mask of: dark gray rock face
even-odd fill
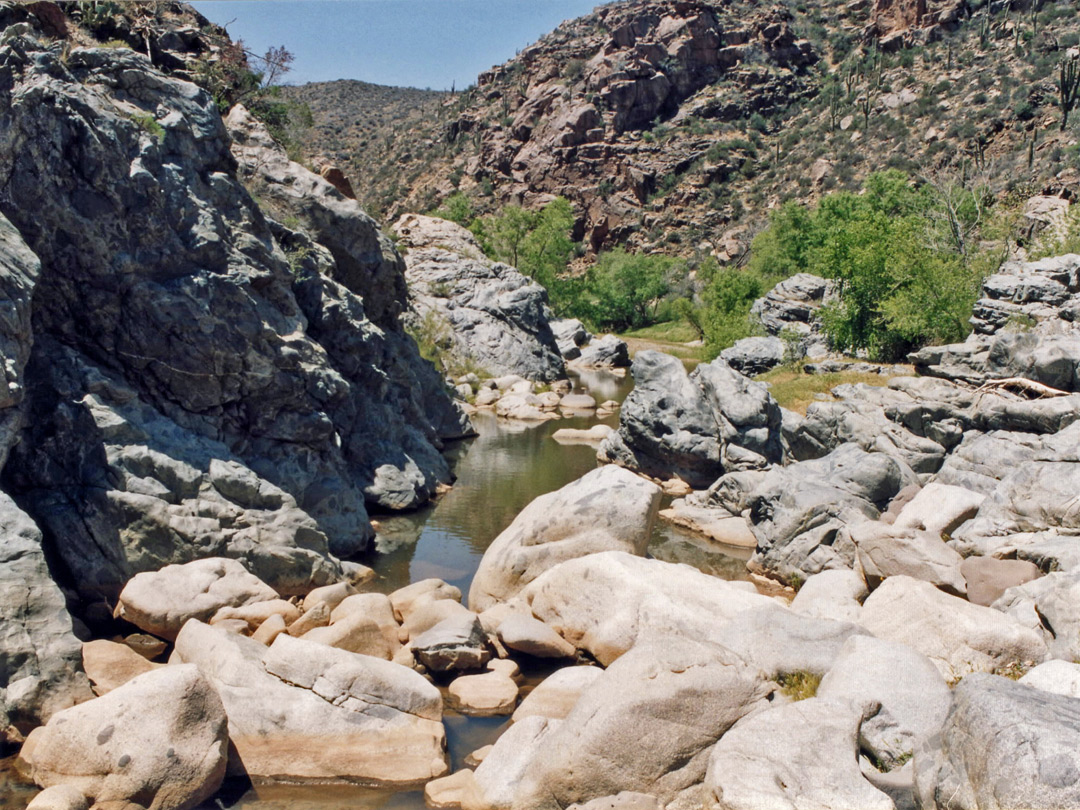
[[[581,347],[591,341],[593,336],[578,319],[561,319],[552,321],[549,325],[556,340],[560,352],[565,360],[573,360],[581,356]]]
[[[614,335],[610,334],[591,338],[588,343],[582,346],[578,356],[573,364],[588,368],[625,368],[631,365],[629,350],[626,342]]]
[[[114,592],[132,572],[214,553],[271,562],[276,574],[258,573],[287,592],[339,571],[329,554],[346,555],[362,549],[371,535],[365,501],[396,509],[419,505],[452,476],[439,450],[442,439],[468,430],[433,371],[397,322],[404,305],[402,262],[369,218],[322,180],[252,137],[240,152],[252,185],[330,244],[301,252],[301,236],[270,225],[238,179],[230,140],[213,100],[196,86],[161,74],[142,56],[126,49],[75,49],[67,60],[28,34],[14,34],[0,46],[0,208],[42,262],[34,296],[33,347],[26,384],[32,402],[23,439],[4,472],[9,487],[40,524],[75,580],[90,593]],[[244,467],[241,485],[216,487],[210,459]],[[289,186],[289,194],[275,195],[274,183]]]
[[[705,487],[728,470],[761,469],[781,459],[780,409],[765,387],[731,369],[722,359],[703,364],[688,375],[680,359],[654,351],[638,352],[632,365],[635,387],[621,406],[619,431],[611,434],[602,442],[598,455],[603,460],[666,479],[676,474],[692,486]]]
[[[30,518],[0,492],[0,744],[16,741],[35,727],[47,721],[53,713],[94,697],[82,666],[81,642],[72,634],[72,620],[67,611],[63,595],[50,576],[41,545],[41,533]]]
[[[720,355],[730,366],[741,373],[751,376],[763,373],[785,363],[785,344],[779,337],[749,337],[738,341],[732,346],[722,351]]]
[[[828,343],[817,319],[817,313],[827,301],[832,291],[831,282],[808,273],[800,273],[781,282],[762,298],[755,301],[751,309],[751,315],[760,321],[767,334],[774,337],[786,332],[798,336],[802,354],[811,358],[828,354]]]
[[[921,808],[961,808],[965,810],[990,807],[1061,808],[1080,806],[1080,702],[1072,698],[1052,694],[997,676],[978,673],[966,676],[953,690],[951,707],[941,733],[932,736],[916,749],[914,758],[916,793]]]
[[[442,327],[454,353],[470,360],[492,376],[515,374],[530,380],[547,382],[566,377],[562,354],[550,327],[546,292],[543,287],[508,265],[486,260],[471,233],[452,222],[407,213],[393,226],[408,249],[406,274],[412,306],[419,322],[428,319],[430,328]]]
[[[921,373],[972,382],[1019,376],[1066,391],[1080,391],[1080,328],[1076,323],[1080,308],[1080,255],[1070,254],[1027,263],[1016,261],[1006,263],[984,282],[980,299],[976,302],[971,320],[975,332],[963,343],[922,349],[909,357]]]
[[[786,580],[796,578],[802,580],[825,569],[854,567],[856,548],[844,530],[851,523],[877,519],[890,500],[904,487],[916,482],[916,474],[901,461],[883,453],[868,453],[853,444],[845,444],[822,458],[773,468],[744,496],[753,532],[759,543],[750,564],[775,573]],[[722,478],[715,487],[718,496],[727,489]]]
[[[24,369],[30,355],[32,341],[31,320],[31,297],[40,273],[40,262],[10,222],[0,214],[0,300],[4,301],[0,322],[0,355],[3,359],[3,384],[0,388],[0,469],[5,464],[10,447],[16,442],[21,423],[21,413],[17,407],[22,401],[25,394]]]

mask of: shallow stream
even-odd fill
[[[409,515],[377,516],[380,525],[378,544],[365,562],[379,573],[374,587],[388,593],[417,580],[438,577],[460,588],[465,596],[486,547],[531,500],[575,480],[596,466],[596,446],[559,444],[551,436],[559,428],[587,428],[598,421],[590,416],[566,418],[534,425],[501,421],[488,412],[473,417],[479,436],[450,448],[457,479],[452,489],[431,506]],[[203,807],[207,810],[343,810],[355,808],[423,808],[422,790],[397,791],[310,785],[264,786],[229,785]],[[667,561],[685,563],[725,579],[746,579],[745,564],[749,551],[725,550],[663,521],[658,521],[649,549],[650,556]],[[496,740],[510,720],[506,718],[471,718],[446,710],[445,722],[452,769],[459,770],[467,754]],[[584,372],[575,380],[575,391],[586,389],[598,402],[613,399],[621,402],[632,387],[632,380],[601,372]],[[0,760],[0,810],[22,810],[37,791],[8,777]],[[523,665],[523,695],[559,665],[539,662]],[[617,426],[618,414],[599,420]]]

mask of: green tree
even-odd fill
[[[670,290],[668,278],[680,261],[671,257],[628,253],[621,249],[599,254],[596,264],[586,274],[584,301],[579,302],[578,313],[600,329],[623,331],[647,326],[655,320],[656,305]]]

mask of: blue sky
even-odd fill
[[[284,45],[296,58],[285,82],[294,84],[348,78],[380,84],[437,89],[463,88],[474,81],[479,73],[508,59],[562,22],[591,12],[601,0],[204,0],[191,4],[214,23],[226,24],[232,39],[243,39],[248,50],[262,54],[270,46]]]

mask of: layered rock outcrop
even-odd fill
[[[730,368],[722,359],[703,364],[688,375],[680,359],[654,351],[638,352],[632,367],[636,386],[621,406],[619,430],[602,441],[598,454],[601,459],[665,479],[677,475],[692,486],[705,487],[728,470],[762,469],[782,459],[780,409],[766,389]]]
[[[544,288],[508,265],[487,260],[472,234],[452,222],[409,213],[392,226],[406,252],[406,271],[410,300],[419,327],[433,332],[432,338],[447,342],[460,364],[470,363],[491,376],[515,374],[529,380],[548,382],[565,377],[563,360],[549,323],[551,316]]]
[[[41,263],[32,322],[34,341],[24,384],[18,380],[19,360],[26,355],[24,298],[35,267],[29,253],[8,238],[14,315],[8,398],[25,384],[30,419],[4,473],[7,487],[45,530],[46,540],[84,595],[114,594],[133,573],[215,554],[250,561],[264,579],[284,593],[303,591],[341,576],[335,557],[354,554],[371,538],[365,503],[399,509],[421,503],[452,477],[439,451],[442,439],[469,431],[435,373],[397,321],[405,306],[403,262],[371,220],[323,179],[287,159],[239,108],[231,121],[237,153],[250,186],[274,212],[290,212],[322,245],[267,219],[238,179],[232,141],[211,98],[195,85],[164,75],[139,54],[126,49],[76,48],[67,59],[27,29],[4,39],[0,208]]]

